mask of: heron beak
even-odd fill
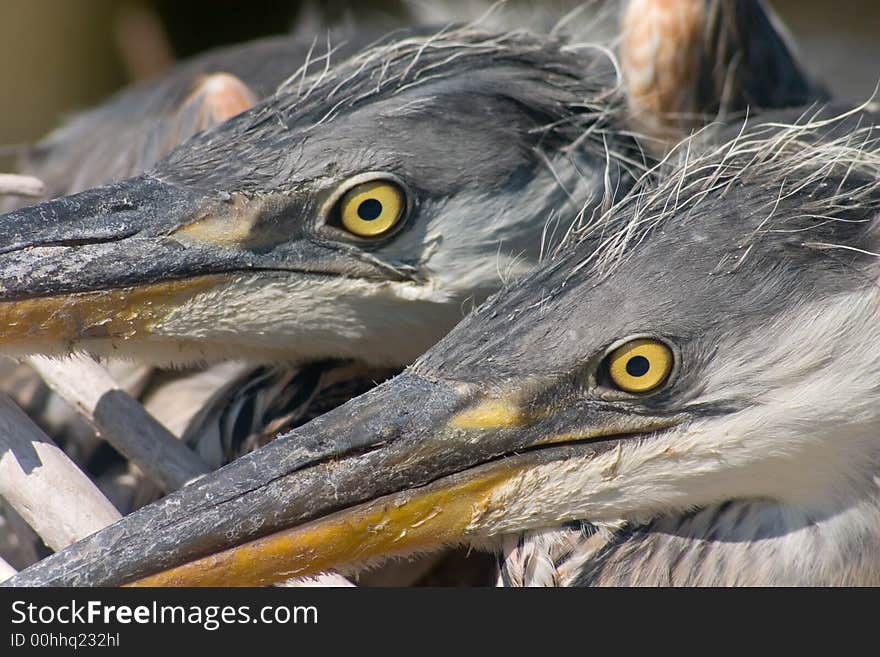
[[[130,584],[145,586],[209,586],[264,585],[331,569],[347,571],[374,560],[457,544],[492,540],[492,519],[502,517],[508,484],[544,464],[576,457],[588,459],[612,447],[624,432],[648,431],[652,421],[643,417],[638,424],[622,425],[619,413],[581,407],[575,414],[549,412],[536,407],[529,408],[513,397],[483,398],[470,387],[428,381],[408,372],[189,486],[29,568],[8,582],[12,585],[108,586]]]
[[[129,337],[149,332],[151,325],[195,294],[217,285],[223,277],[217,274],[230,267],[232,254],[173,239],[174,225],[217,204],[209,195],[181,190],[149,176],[142,176],[0,215],[0,233],[5,237],[0,248],[0,347],[10,354],[27,353],[94,339]]]
[[[250,196],[205,191],[173,185],[148,174],[0,215],[0,233],[5,237],[0,247],[0,349],[10,356],[88,350],[95,343],[125,339],[166,340],[178,338],[162,332],[163,320],[198,296],[216,292],[244,274],[288,276],[321,275],[380,276],[366,264],[349,262],[338,251],[303,237],[303,226],[313,210],[295,194]]]

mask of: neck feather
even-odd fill
[[[829,586],[880,585],[880,478],[876,478],[870,496],[832,513],[817,518],[771,501],[729,502],[683,515],[660,517],[646,524],[615,529],[590,525],[574,528],[543,531],[505,539],[500,581],[502,585],[615,586]]]

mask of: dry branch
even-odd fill
[[[35,368],[52,390],[74,407],[95,429],[99,435],[133,463],[153,482],[168,493],[211,471],[201,458],[147,412],[140,403],[125,392],[101,365],[86,357],[73,357],[63,360],[55,360],[42,357],[31,357],[30,364]]]
[[[15,575],[17,571],[7,562],[0,556],[0,583],[7,579]]]
[[[10,174],[0,174],[0,196],[5,195],[11,195],[33,197],[40,197],[44,195],[45,191],[45,186],[43,182],[35,177],[29,176]]]
[[[199,457],[149,414],[139,402],[123,391],[101,365],[86,357],[72,357],[62,361],[33,356],[29,361],[51,389],[70,404],[97,430],[100,435],[136,465],[153,481],[168,491],[178,488],[210,470]],[[5,492],[4,462],[0,460],[0,492],[51,546],[56,549],[112,523],[120,517],[117,512],[95,520],[86,534],[50,543],[38,523],[48,515],[48,508],[69,497],[70,486],[31,487],[24,507],[36,511],[27,514]],[[291,580],[287,586],[337,587],[354,585],[342,576],[333,572],[302,580]],[[32,425],[32,430],[39,431],[10,399],[11,410],[0,404],[0,431],[4,430],[4,422],[17,415]],[[83,499],[85,509],[101,507],[103,502],[74,495],[73,499]],[[53,444],[54,448],[69,467],[77,469]],[[0,452],[5,446],[0,435]],[[10,481],[10,487],[19,487]],[[42,436],[44,443],[50,439]],[[110,504],[101,496],[104,504]]]
[[[49,547],[58,550],[93,533],[119,519],[120,514],[91,481],[35,423],[5,394],[0,394],[0,494],[40,536]]]

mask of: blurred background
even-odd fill
[[[177,60],[218,45],[289,31],[298,24],[328,21],[355,21],[365,15],[394,24],[414,12],[412,0],[187,0],[1,0],[0,11],[0,172],[12,166],[7,146],[39,139],[69,113],[91,106],[125,84],[160,73]],[[876,0],[773,0],[769,2],[788,24],[808,65],[838,94],[858,101],[869,97],[877,83],[880,42],[876,34],[880,21],[880,3]],[[519,5],[541,5],[537,0],[519,0]]]

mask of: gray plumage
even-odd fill
[[[472,305],[502,284],[502,276],[526,271],[539,258],[545,221],[563,223],[554,232],[564,234],[564,214],[573,215],[590,196],[601,201],[606,156],[602,133],[611,126],[618,102],[611,61],[599,50],[564,52],[565,43],[526,35],[498,35],[453,29],[426,37],[415,36],[419,30],[398,33],[346,64],[346,53],[357,50],[358,38],[330,54],[303,40],[280,38],[202,57],[169,77],[128,91],[98,110],[80,117],[36,147],[26,169],[47,178],[53,192],[68,191],[149,168],[182,136],[180,112],[200,75],[218,69],[236,73],[260,96],[270,96],[259,107],[191,142],[163,162],[155,175],[177,186],[222,190],[221,195],[271,195],[290,199],[290,205],[271,210],[302,225],[303,236],[292,244],[309,258],[329,258],[326,267],[345,275],[368,275],[424,282],[447,275],[458,284],[454,290],[438,279],[437,320],[425,336],[426,326],[401,324],[407,338],[392,345],[395,353],[372,356],[354,344],[347,350],[289,355],[294,359],[347,355],[402,366]],[[150,229],[159,213],[148,205],[130,230],[115,220],[102,229],[103,218],[88,219],[91,198],[101,199],[97,213],[112,204],[105,189],[77,201],[77,222],[24,225],[12,214],[7,227],[32,245],[101,241],[93,246],[50,248],[40,262],[48,286],[58,289],[66,278],[78,291],[125,283],[195,274],[174,271],[175,254],[160,257],[153,235],[175,229],[165,221]],[[329,242],[299,215],[313,213],[316,193],[288,194],[297,177],[314,178],[284,167],[303,165],[318,173],[341,152],[350,151],[333,181],[365,168],[396,172],[409,182],[418,210],[404,234],[389,242],[364,246],[330,239],[330,252],[317,245]],[[333,109],[358,117],[362,127],[344,130],[352,146],[318,137],[340,131],[325,115]],[[236,266],[261,266],[253,257],[286,268],[304,256],[259,249],[240,251],[249,261]],[[38,294],[42,284],[30,277],[21,292],[15,292],[15,264],[6,267],[6,297]],[[118,243],[115,230],[138,233],[118,246],[133,254],[144,248],[144,264],[109,255]],[[609,135],[608,143],[627,157],[636,154],[634,141]],[[516,206],[517,196],[542,199],[536,208],[529,202],[529,220]],[[297,70],[289,62],[314,46],[309,62]],[[432,126],[421,131],[418,151],[413,150],[407,134],[420,126]],[[476,277],[458,276],[465,262],[479,263]],[[356,160],[360,143],[371,145],[370,161]],[[504,186],[512,196],[501,207],[492,198]],[[300,154],[301,141],[317,141],[319,151]],[[229,335],[226,355],[235,357],[238,338]],[[471,221],[458,207],[480,206]],[[252,358],[276,361],[288,355],[283,352]],[[128,341],[119,341],[112,353],[128,353]],[[388,115],[375,124],[374,106]],[[452,160],[467,161],[472,167],[448,166]],[[578,141],[571,153],[559,152],[562,146]],[[241,323],[237,330],[243,338],[251,330]],[[398,161],[379,162],[383,152]],[[498,123],[494,117],[508,114],[511,120]],[[286,84],[276,88],[282,70]],[[74,163],[82,175],[70,176]],[[53,259],[61,268],[49,272]],[[257,231],[278,229],[259,225]],[[63,272],[75,263],[76,272]],[[319,127],[306,125],[324,119]]]
[[[764,585],[873,584],[880,582],[880,491],[878,487],[878,361],[877,222],[880,194],[876,114],[861,109],[839,116],[830,110],[748,125],[737,135],[704,133],[702,145],[684,145],[681,159],[658,184],[639,188],[550,262],[482,305],[402,375],[222,470],[24,572],[13,583],[119,584],[208,554],[211,572],[223,574],[221,555],[211,556],[218,540],[231,547],[295,524],[305,528],[374,502],[404,514],[408,503],[438,488],[467,497],[469,484],[501,479],[461,509],[415,516],[410,530],[464,513],[457,541],[506,549],[503,584],[760,584]],[[628,393],[611,382],[608,359],[617,344],[645,334],[667,344],[677,363],[650,394]],[[393,531],[390,546],[407,540]],[[256,568],[254,543],[245,545]],[[105,567],[108,550],[115,568]]]
[[[103,188],[5,217],[8,239],[2,291],[9,304],[47,294],[64,295],[208,275],[235,274],[232,287],[185,308],[191,313],[160,324],[161,334],[141,336],[136,330],[118,334],[88,325],[62,348],[107,353],[120,349],[133,356],[165,362],[186,362],[243,355],[251,360],[357,358],[372,365],[400,366],[410,361],[459,319],[463,302],[479,302],[499,287],[498,262],[514,278],[531,268],[554,244],[552,230],[541,239],[548,221],[561,216],[560,239],[576,215],[586,223],[635,179],[642,164],[638,142],[628,134],[624,98],[617,92],[613,64],[603,49],[574,47],[562,40],[519,33],[491,34],[468,28],[388,41],[312,77],[296,74],[252,109],[186,142],[142,176]],[[403,182],[414,212],[393,239],[368,244],[345,238],[320,210],[348,178],[375,170]],[[278,298],[265,296],[293,271],[313,281],[310,298],[322,302],[321,287],[328,277],[337,277],[336,290],[354,280],[386,289],[401,285],[399,312],[390,323],[388,311],[338,294],[334,311],[357,311],[354,324],[323,324],[320,335],[308,323],[313,319],[296,307],[274,308],[272,332],[267,332],[268,310]],[[243,209],[248,219],[245,236],[226,241],[239,227],[209,221]],[[495,341],[490,333],[475,339],[460,359],[464,366]],[[206,240],[188,238],[187,230],[207,216]],[[472,378],[493,383],[492,372],[473,368]],[[28,350],[58,352],[59,344],[26,345]],[[41,269],[29,271],[32,250],[40,253]],[[76,223],[63,220],[73,209],[79,214]],[[291,298],[304,301],[302,291],[294,289]],[[32,271],[26,286],[19,274]]]
[[[334,47],[296,38],[278,38],[202,56],[160,80],[139,85],[92,112],[80,116],[32,149],[22,167],[46,180],[50,196],[70,193],[158,166],[163,178],[173,179],[175,170],[184,172],[187,185],[239,195],[286,193],[258,176],[298,160],[320,172],[323,158],[346,150],[334,139],[329,153],[296,159],[304,124],[319,118],[329,131],[327,112],[338,104],[332,88],[355,105],[385,103],[386,122],[398,122],[398,134],[373,134],[373,117],[361,108],[362,134],[349,130],[352,155],[359,152],[358,139],[389,154],[410,155],[411,162],[365,164],[349,157],[351,171],[409,166],[423,219],[404,236],[384,246],[390,257],[383,264],[373,245],[359,254],[357,244],[344,244],[329,264],[345,275],[370,273],[402,280],[426,280],[428,271],[416,272],[420,261],[451,278],[468,261],[479,260],[477,279],[464,277],[457,290],[439,287],[436,313],[410,328],[404,315],[399,325],[407,340],[387,340],[392,351],[347,386],[352,394],[389,376],[384,364],[403,366],[459,317],[467,305],[476,303],[500,285],[499,267],[510,275],[527,270],[538,259],[545,212],[529,208],[530,217],[487,205],[499,185],[512,175],[513,189],[527,197],[529,176],[551,215],[569,203],[572,215],[602,178],[564,184],[583,175],[571,166],[581,160],[585,171],[604,171],[606,156],[600,135],[617,101],[613,66],[602,51],[565,54],[562,41],[452,29],[440,34],[429,28],[394,33],[349,65],[345,59],[379,36],[370,30],[349,36]],[[325,370],[315,382],[290,368],[244,371],[218,389],[183,432],[192,446],[217,467],[324,410],[344,401],[337,382],[325,394],[322,382],[343,367],[312,365]],[[30,277],[23,292],[29,296],[65,281],[79,290],[106,287],[109,272],[115,288],[133,276],[138,280],[173,277],[173,256],[163,258],[148,240],[143,265],[109,255],[121,227],[123,239],[131,230],[114,221],[108,235],[100,217],[90,217],[88,194],[76,202],[74,222],[23,225],[13,213],[5,227],[6,249],[19,238],[32,245],[51,244],[39,267],[50,276],[44,285]],[[190,101],[201,79],[217,70],[237,75],[257,98],[268,97],[258,108],[194,141],[158,165],[167,152],[203,128],[199,102]],[[425,239],[433,203],[448,213],[445,223],[461,218],[447,197],[457,195],[459,206],[482,202],[481,229],[460,230],[444,225],[439,231],[461,242],[428,264],[441,238]],[[575,140],[586,125],[595,126],[589,163],[573,150],[558,184],[544,153],[530,150],[543,142],[542,132]],[[70,450],[88,463],[100,444],[67,415],[60,416],[45,394],[31,397],[30,410],[56,428],[64,424]],[[445,118],[454,138],[437,125],[434,150],[412,151],[405,133],[445,113],[423,102],[445,98],[461,112]],[[333,350],[248,354],[251,359],[269,362],[348,356],[375,361],[354,342],[350,346],[331,334],[326,342]],[[131,500],[130,479],[115,468],[97,474],[120,505],[135,508],[157,494],[151,486],[139,485]],[[515,121],[498,123],[490,135],[470,119],[472,109],[494,124],[494,115],[511,111]],[[491,80],[496,70],[499,80],[480,89],[481,79],[459,75],[465,62]],[[447,165],[450,158],[484,165],[485,176]],[[5,269],[7,298],[15,297],[16,266],[10,262]],[[427,86],[441,93],[414,103],[402,94],[419,94]],[[139,383],[151,396],[167,374]],[[158,211],[132,230],[149,235],[149,223],[162,217]],[[103,190],[99,190],[97,212],[113,205]],[[64,270],[74,264],[77,272],[44,269],[54,256]],[[542,80],[544,67],[553,68],[558,58],[561,72]],[[237,357],[237,338],[224,349],[224,357]],[[289,186],[297,177],[282,168],[279,180]],[[557,137],[546,142],[551,156],[563,143]],[[535,93],[537,99],[534,109],[518,95]],[[520,88],[501,89],[501,79],[513,83],[520,77]],[[111,353],[127,355],[127,344],[119,341]],[[166,420],[180,426],[180,420],[153,406]],[[594,95],[603,96],[595,108],[588,105]],[[453,156],[454,145],[471,151]],[[296,206],[280,210],[296,218]],[[376,83],[381,75],[389,75],[385,87]],[[291,117],[289,126],[278,121],[282,114]],[[103,280],[88,281],[100,268]],[[239,185],[241,174],[248,174],[249,184]],[[357,72],[350,88],[343,81]],[[186,394],[184,380],[174,390]],[[60,246],[81,243],[85,248]]]
[[[475,330],[480,334],[494,333],[481,324],[496,316],[515,317],[518,338],[504,337],[469,357],[464,370],[484,380],[497,378],[522,357],[516,345],[529,340],[541,354],[541,375],[566,371],[606,335],[642,332],[668,337],[681,351],[682,372],[662,393],[643,399],[620,400],[621,413],[683,414],[710,434],[715,426],[718,470],[700,494],[682,484],[687,501],[584,528],[528,534],[507,545],[501,582],[529,586],[550,574],[558,585],[876,585],[880,580],[877,431],[880,424],[875,413],[877,360],[870,346],[876,301],[880,152],[875,113],[854,111],[837,119],[835,112],[806,110],[799,122],[746,128],[730,142],[708,134],[679,149],[682,164],[667,171],[664,184],[635,192],[600,225],[587,228],[574,251],[522,286],[523,295],[545,290],[539,309],[514,292],[481,309]],[[590,338],[576,355],[552,347],[566,333]],[[569,315],[581,326],[550,325],[545,318],[557,316],[578,297],[578,311]],[[582,320],[611,302],[617,311],[601,328]],[[750,470],[763,459],[778,482],[750,480]],[[806,464],[826,448],[834,453],[826,474]],[[768,434],[760,447],[735,439],[756,430]],[[658,438],[673,454],[678,446],[660,435],[641,438],[646,444]],[[655,266],[671,257],[679,264],[660,273]],[[816,498],[794,500],[814,486]],[[855,464],[844,453],[852,448],[860,454]],[[491,368],[478,366],[491,352]],[[753,430],[749,417],[764,415]],[[638,508],[645,501],[633,499],[626,505]],[[543,572],[528,567],[545,562]]]

